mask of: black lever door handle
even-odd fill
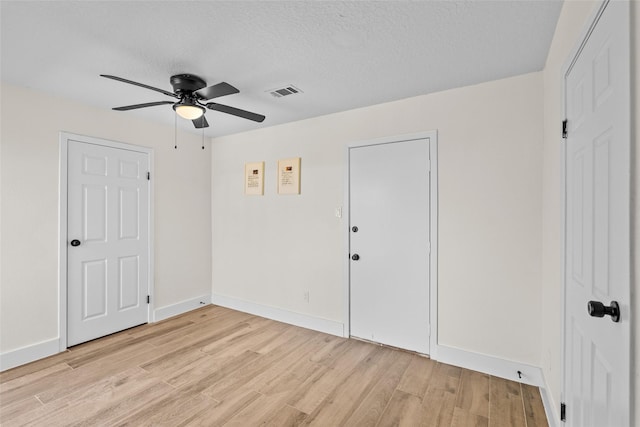
[[[76,247],[80,245],[82,243],[79,240],[75,239],[70,242],[71,246]]]
[[[351,258],[352,260],[357,261],[358,261],[360,257],[359,256],[358,254],[353,254]]]
[[[611,316],[613,322],[619,322],[620,318],[620,312],[619,305],[616,301],[612,301],[609,306],[605,306],[602,302],[596,301],[589,301],[587,305],[587,309],[590,316],[597,317],[601,318],[607,315]]]

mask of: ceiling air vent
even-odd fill
[[[298,88],[292,85],[288,85],[288,86],[276,89],[273,89],[266,92],[268,92],[273,96],[277,98],[295,94],[302,93],[302,91]]]

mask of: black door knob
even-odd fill
[[[75,239],[70,242],[71,246],[72,246],[76,247],[80,245],[82,243],[79,240]]]
[[[356,261],[360,259],[358,258],[360,258],[358,254],[353,254],[351,258],[352,258],[352,260]]]
[[[352,229],[352,231],[355,232],[353,233],[358,232],[358,228],[357,226],[353,226]]]
[[[609,306],[605,306],[602,302],[596,301],[589,301],[587,305],[587,309],[590,316],[599,318],[603,317],[607,315],[611,316],[613,322],[619,322],[620,318],[620,312],[619,305],[616,301],[612,301]]]

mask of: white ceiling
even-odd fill
[[[6,82],[59,95],[102,108],[173,99],[159,93],[99,77],[99,74],[111,74],[171,91],[169,76],[186,72],[202,77],[209,85],[225,81],[239,88],[241,93],[216,99],[217,102],[264,114],[268,118],[261,124],[209,110],[206,116],[210,125],[205,134],[211,137],[244,131],[540,70],[544,65],[562,3],[558,0],[517,1],[119,1],[1,1],[1,79]],[[175,115],[169,104],[129,112],[113,112],[173,124]],[[275,99],[267,91],[293,84],[305,93]],[[179,119],[180,127],[197,132],[187,120]]]

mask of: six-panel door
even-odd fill
[[[149,170],[149,154],[69,140],[68,145],[68,225],[67,253],[68,267],[67,301],[68,311],[68,347],[147,322],[148,317],[149,211],[149,182],[146,175]]]
[[[629,243],[629,62],[628,4],[621,2],[609,2],[566,79],[566,99],[568,126],[566,154],[566,193],[565,320],[565,394],[567,426],[584,427],[625,426],[629,423],[630,304]],[[592,318],[587,310],[588,301],[598,301],[608,306],[614,300],[620,304],[621,318],[616,324],[610,316]]]

